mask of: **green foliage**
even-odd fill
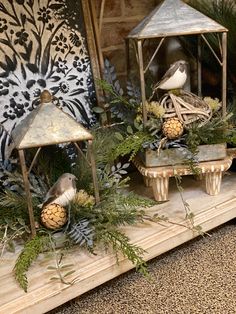
[[[13,192],[9,190],[5,190],[5,192],[0,194],[0,224],[4,224],[5,220],[6,219],[7,219],[13,222],[17,221],[18,218],[24,219],[25,222],[28,222],[29,218],[28,217],[28,210],[27,203],[26,199],[24,195],[20,195],[15,192]],[[39,202],[38,202],[37,198],[33,197],[32,200],[33,206],[36,210]]]
[[[33,168],[33,172],[38,176],[42,178],[46,183],[48,187],[51,187],[62,173],[71,172],[71,162],[66,151],[66,149],[58,146],[54,145],[52,146],[47,146],[42,148],[38,156],[37,161]],[[36,151],[35,149],[31,149],[27,155],[30,163],[35,155]]]
[[[94,151],[96,164],[97,168],[103,168],[109,163],[113,162],[115,160],[111,160],[110,155],[110,151],[117,145],[119,141],[116,137],[116,133],[118,129],[118,128],[114,126],[115,127],[104,128],[100,128],[96,130],[93,131],[94,140],[93,141],[93,149]]]
[[[152,200],[143,198],[138,196],[133,193],[126,194],[122,193],[118,193],[117,186],[113,189],[112,185],[106,192],[101,194],[101,202],[93,207],[79,207],[76,203],[72,204],[72,212],[74,223],[72,224],[72,228],[68,235],[75,241],[77,238],[80,245],[86,244],[87,248],[93,253],[97,244],[100,243],[107,247],[112,247],[116,255],[119,251],[133,263],[139,271],[146,275],[147,274],[146,265],[142,258],[143,250],[137,246],[130,243],[128,237],[119,231],[119,227],[122,225],[133,225],[139,222],[143,223],[146,218],[144,208],[153,206],[157,203]],[[82,227],[82,233],[81,230],[81,222],[87,222]]]
[[[186,220],[190,223],[190,227],[187,226],[187,229],[188,228],[194,232],[197,232],[199,235],[203,235],[205,233],[202,231],[202,227],[199,225],[195,225],[195,221],[194,220],[195,216],[193,212],[192,212],[189,204],[185,199],[184,201],[183,193],[183,189],[181,184],[182,178],[181,176],[177,175],[175,177],[176,185],[180,194],[181,200],[185,210],[186,216]]]
[[[131,192],[129,194],[119,193],[115,189],[113,192],[112,188],[110,193],[106,193],[101,195],[101,202],[93,207],[81,207],[74,203],[72,205],[72,211],[75,217],[74,218],[77,222],[85,219],[89,221],[92,225],[91,229],[94,229],[94,238],[99,239],[99,232],[105,228],[111,228],[118,227],[121,225],[132,225],[138,222],[142,222],[145,218],[145,211],[139,208],[145,208],[153,206],[157,203],[152,200],[143,198]]]
[[[93,245],[93,240],[94,234],[93,229],[89,226],[90,222],[88,219],[82,219],[77,222],[72,224],[68,233],[69,236],[75,244],[77,244],[81,246],[86,245],[86,247],[90,247],[90,249]]]
[[[117,77],[115,69],[110,63],[106,58],[104,66],[104,80],[97,80],[96,82],[99,87],[105,92],[105,103],[103,111],[97,107],[95,108],[95,112],[103,114],[108,113],[114,121],[120,120],[128,124],[132,124],[134,120],[137,109],[141,101],[140,93],[137,89],[132,83],[128,82],[127,85],[127,96],[124,96],[124,92]]]
[[[6,250],[11,252],[15,252],[15,240],[17,239],[24,238],[28,238],[30,231],[29,227],[27,226],[23,218],[18,217],[17,219],[16,217],[14,222],[10,219],[5,218],[4,223],[3,221],[0,225],[0,248],[1,254],[0,252],[0,257],[2,257],[5,251]]]
[[[217,116],[213,118],[205,124],[201,126],[197,124],[193,124],[189,129],[187,133],[186,139],[186,143],[192,152],[196,152],[197,148],[198,145],[203,144],[215,144],[228,142],[230,137],[231,137],[233,131],[233,127],[230,125],[229,120],[231,116],[232,115],[229,115],[224,118],[220,117],[222,116]]]
[[[59,253],[55,252],[56,256],[56,264],[55,266],[53,265],[48,266],[47,269],[49,271],[57,273],[49,279],[52,281],[58,281],[58,280],[62,283],[68,285],[72,285],[73,283],[73,281],[69,281],[69,282],[66,280],[68,276],[69,276],[75,272],[75,269],[70,269],[75,265],[71,264],[63,264],[63,259],[64,255]]]
[[[27,291],[28,282],[27,278],[26,273],[31,265],[37,258],[40,253],[44,251],[47,246],[49,241],[49,237],[46,235],[40,236],[38,235],[26,243],[23,249],[17,259],[14,268],[14,275],[20,286],[26,293]]]
[[[151,141],[153,139],[152,135],[151,135],[144,131],[138,131],[138,132],[126,136],[121,143],[118,144],[113,150],[111,154],[111,155],[114,160],[120,156],[130,155],[129,160],[132,160],[140,149],[142,149],[142,144],[145,142]]]
[[[142,274],[146,276],[148,276],[147,265],[143,258],[141,257],[143,256],[145,252],[143,249],[136,245],[131,243],[129,239],[125,234],[120,231],[116,229],[105,229],[101,236],[102,236],[103,243],[108,246],[112,246],[113,251],[116,253],[117,259],[118,260],[119,260],[118,256],[118,252],[120,252],[126,257],[135,265],[136,265],[136,270],[140,272]]]
[[[98,172],[103,170],[106,166],[113,163],[110,156],[110,152],[115,146],[119,142],[115,136],[116,128],[98,128],[100,129],[93,130],[92,133],[94,137],[93,144],[93,149],[97,170]],[[93,188],[91,184],[92,182],[92,178],[91,167],[83,157],[79,154],[76,160],[76,164],[73,170],[73,172],[77,177],[79,179],[77,183],[77,189],[83,189],[87,191],[92,193]],[[85,155],[88,157],[86,149],[84,151]]]
[[[67,277],[74,273],[75,271],[74,269],[70,269],[75,265],[71,264],[67,264],[63,263],[64,253],[59,250],[56,249],[56,243],[55,239],[50,233],[48,236],[50,248],[52,252],[55,261],[55,265],[49,265],[46,270],[56,273],[56,274],[49,279],[52,281],[58,281],[58,280],[62,283],[67,285],[71,285],[74,283],[71,281],[67,281]]]

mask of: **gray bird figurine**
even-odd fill
[[[73,174],[67,173],[63,173],[58,179],[52,187],[51,187],[46,195],[45,199],[42,206],[43,207],[49,204],[54,203],[58,204],[59,205],[64,206],[68,205],[71,200],[75,197],[76,191],[76,185],[75,181],[78,179]]]
[[[179,60],[172,64],[170,67],[159,82],[155,85],[154,90],[158,89],[169,90],[182,88],[186,81],[187,77],[187,62],[183,60]]]

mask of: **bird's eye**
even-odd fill
[[[71,180],[71,177],[69,177],[69,180]]]

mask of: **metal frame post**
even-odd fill
[[[31,230],[33,238],[36,234],[35,221],[33,212],[32,199],[30,190],[30,186],[28,178],[28,174],[26,166],[24,151],[25,150],[21,149],[19,150],[18,150],[20,161],[22,172],[23,179],[24,183],[25,190],[27,203],[28,205],[28,210],[30,221]]]
[[[222,35],[222,110],[223,118],[226,114],[227,96],[227,32],[223,32]]]
[[[142,45],[142,41],[140,40],[139,39],[137,43],[138,47],[138,59],[139,63],[140,79],[141,90],[142,104],[143,118],[143,122],[144,126],[146,125],[147,121],[147,114],[145,102],[146,102],[146,97],[145,84],[144,67],[143,60]]]
[[[197,58],[197,78],[198,92],[198,96],[201,97],[202,95],[202,66],[201,62],[202,54],[201,35],[202,34],[198,35]]]
[[[88,150],[91,166],[93,180],[94,190],[96,204],[98,204],[100,201],[99,190],[97,178],[96,169],[95,159],[93,153],[93,147],[92,149],[93,142],[92,140],[88,140]]]

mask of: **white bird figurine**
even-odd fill
[[[55,183],[49,190],[46,195],[44,202],[43,201],[42,207],[43,207],[49,204],[54,203],[59,205],[64,206],[68,205],[71,200],[75,197],[76,193],[76,185],[75,181],[77,180],[76,176],[70,173],[63,173],[58,179]]]
[[[154,90],[158,89],[169,90],[182,88],[185,83],[187,79],[187,62],[183,60],[179,60],[172,64],[170,67],[159,82],[155,85]]]

